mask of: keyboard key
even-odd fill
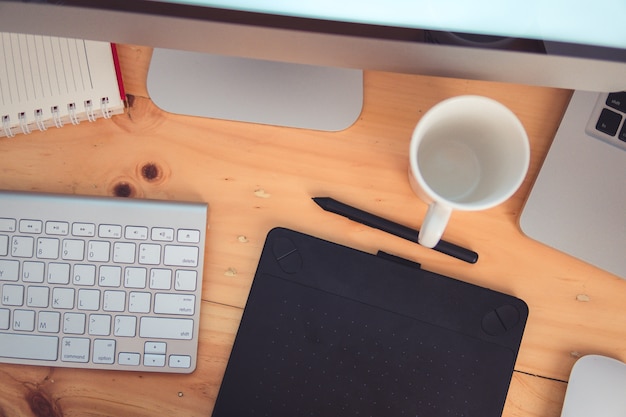
[[[30,332],[34,331],[35,327],[35,311],[31,310],[23,310],[19,309],[14,311],[12,323],[13,325],[13,330],[23,332]]]
[[[88,332],[90,335],[103,336],[109,336],[111,331],[111,315],[96,314],[92,314],[89,318]]]
[[[95,262],[108,262],[110,253],[110,243],[106,241],[90,241],[88,247],[88,253],[87,257],[88,261]]]
[[[72,288],[60,288],[58,287],[53,289],[52,298],[52,307],[56,309],[73,309],[74,305],[74,298],[75,290]]]
[[[146,227],[131,226],[127,226],[125,232],[125,238],[131,240],[147,240],[148,238],[148,228]]]
[[[95,236],[95,225],[90,223],[72,223],[72,235],[80,237],[91,237]]]
[[[122,268],[118,266],[100,266],[99,283],[100,287],[119,287],[121,284],[121,274]]]
[[[163,342],[146,342],[144,346],[144,353],[149,354],[156,354],[165,355],[166,353],[167,348],[167,344]]]
[[[38,234],[42,233],[43,227],[43,222],[38,220],[21,220],[19,224],[19,229],[21,233]]]
[[[100,290],[94,289],[78,289],[78,296],[77,307],[79,310],[94,311],[99,310],[100,306]]]
[[[65,313],[63,319],[63,332],[67,334],[75,334],[79,335],[85,333],[86,318],[85,314],[79,313]]]
[[[0,308],[0,330],[7,330],[9,329],[10,319],[10,311],[12,310]]]
[[[46,224],[46,234],[51,235],[59,235],[61,236],[69,234],[69,223],[65,222],[53,221],[48,221]]]
[[[164,260],[164,264],[168,266],[179,266],[194,267],[198,265],[198,258],[199,252],[197,247],[189,246],[180,246],[168,245],[165,247]]]
[[[14,260],[0,260],[0,281],[17,281],[19,278],[19,262]]]
[[[138,366],[140,363],[140,355],[139,353],[135,353],[121,352],[119,355],[118,359],[118,363],[121,365],[130,366]]]
[[[95,284],[96,266],[89,264],[78,264],[74,266],[74,270],[72,280],[74,285],[83,286],[92,286]]]
[[[63,242],[62,255],[62,259],[66,260],[70,260],[81,261],[84,259],[84,251],[85,243],[83,240],[69,239],[64,239]]]
[[[115,355],[116,341],[114,340],[98,339],[94,341],[93,362],[100,364],[113,364],[115,360]]]
[[[140,289],[146,288],[147,276],[147,271],[145,268],[131,267],[127,267],[125,270],[124,286],[127,288]]]
[[[617,132],[622,119],[621,115],[615,112],[605,108],[601,113],[598,121],[596,125],[596,129],[606,134],[611,136],[615,136]]]
[[[13,257],[20,258],[30,258],[33,256],[34,248],[34,239],[31,237],[18,236],[14,236],[12,240],[12,246],[11,253]]]
[[[149,313],[151,309],[151,293],[145,292],[131,292],[129,295],[128,311],[132,313]]]
[[[4,284],[2,287],[2,293],[1,304],[5,306],[22,306],[24,301],[24,287],[21,285]]]
[[[7,218],[0,218],[0,232],[15,232],[16,230],[16,221],[15,219]]]
[[[153,317],[142,317],[140,321],[140,329],[139,333],[140,337],[145,338],[173,339],[190,340],[193,334],[193,320],[189,319],[159,318]]]
[[[31,359],[47,361],[53,361],[57,359],[58,349],[58,337],[20,334],[14,334],[0,333],[0,357],[19,359]]]
[[[100,225],[98,231],[98,233],[99,237],[104,238],[111,238],[116,239],[121,238],[122,234],[122,227],[118,225],[108,225],[104,224],[106,225]]]
[[[606,105],[622,112],[626,114],[626,90],[621,92],[615,92],[609,94],[606,101]]]
[[[71,362],[86,363],[89,361],[90,339],[86,338],[80,338],[66,337],[62,339],[62,347],[61,360],[67,362]]]
[[[27,299],[26,303],[28,307],[37,308],[47,308],[49,304],[49,295],[50,291],[49,287],[37,286],[30,286],[27,290]]]
[[[175,289],[178,291],[195,291],[197,283],[197,275],[196,271],[184,270],[177,270],[176,272]]]
[[[44,333],[58,333],[60,329],[60,325],[61,315],[59,312],[47,311],[43,311],[39,313],[38,320],[38,331]]]
[[[158,314],[187,315],[193,315],[195,306],[195,295],[178,294],[159,293],[155,295],[154,312]]]
[[[186,355],[170,355],[169,360],[169,366],[172,368],[190,368],[191,366],[191,357]]]
[[[42,262],[37,262],[25,261],[22,265],[22,271],[21,278],[23,282],[32,283],[44,283],[44,274],[45,264]]]
[[[172,271],[169,269],[152,269],[150,273],[150,288],[160,290],[169,290],[171,287],[172,275]]]
[[[177,237],[178,242],[181,243],[199,243],[200,239],[200,231],[198,230],[180,229],[182,230],[178,230]]]
[[[105,291],[103,298],[103,310],[109,312],[121,312],[125,311],[126,292],[122,291]]]
[[[48,271],[47,282],[50,284],[68,284],[70,277],[70,265],[65,263],[50,263],[48,266]]]
[[[59,255],[59,249],[60,243],[58,239],[50,238],[39,238],[37,241],[37,258],[44,259],[57,259]]]
[[[165,355],[144,354],[144,365],[146,366],[157,367],[165,367],[166,357]]]
[[[153,244],[141,244],[139,248],[139,256],[138,263],[146,265],[160,265],[161,249],[161,245]]]
[[[170,242],[174,240],[174,229],[168,228],[167,228],[156,227],[152,229],[151,235],[151,239],[154,241]]]
[[[9,252],[8,253],[9,241],[9,237],[6,235],[0,235],[0,256],[7,256]]]
[[[134,337],[136,333],[136,329],[137,317],[133,316],[116,316],[114,326],[114,335],[121,337]]]
[[[115,242],[113,249],[113,259],[115,263],[131,264],[135,262],[135,249],[136,247],[134,243],[129,243]]]

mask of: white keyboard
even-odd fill
[[[207,204],[97,197],[85,197],[0,191],[0,362],[49,366],[183,373],[192,373],[196,365],[207,210]]]

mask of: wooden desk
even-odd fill
[[[273,226],[286,226],[371,253],[379,249],[421,262],[424,268],[521,297],[530,305],[530,315],[503,416],[559,417],[570,369],[579,356],[596,352],[626,361],[626,281],[618,278],[534,242],[522,235],[517,224],[522,205],[538,172],[570,95],[569,91],[533,87],[369,72],[365,74],[365,107],[357,124],[343,132],[326,133],[196,118],[167,114],[153,106],[144,87],[151,49],[123,45],[120,52],[127,91],[132,97],[127,115],[0,141],[0,189],[28,190],[101,195],[129,192],[133,197],[160,198],[209,202],[210,209],[204,280],[198,368],[192,375],[172,375],[0,365],[0,416],[153,416],[157,415],[210,416],[266,234]],[[479,94],[495,98],[513,110],[523,122],[531,139],[532,159],[528,177],[515,196],[497,208],[478,213],[454,213],[444,238],[479,252],[479,263],[471,265],[323,211],[310,200],[314,196],[328,195],[418,229],[426,208],[411,191],[407,181],[408,143],[415,124],[426,110],[444,98],[462,94]]]

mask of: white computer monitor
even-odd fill
[[[151,96],[166,110],[194,114],[192,110],[215,106],[219,109],[240,100],[255,108],[272,108],[265,101],[284,101],[281,90],[305,101],[312,93],[327,90],[333,95],[325,103],[357,107],[360,101],[349,99],[351,94],[359,94],[360,70],[374,70],[498,81],[597,91],[614,91],[626,89],[626,27],[621,20],[626,14],[626,3],[622,0],[596,0],[592,2],[565,2],[558,0],[421,0],[298,0],[157,1],[147,0],[116,0],[12,1],[0,1],[0,27],[6,31],[77,37],[151,46],[159,49],[152,66],[175,64],[160,73],[152,68]],[[258,66],[251,65],[244,75],[275,73],[277,80],[251,81],[250,86],[266,86],[255,100],[246,100],[247,83],[235,80],[222,91],[227,97],[216,97],[215,85],[224,84],[223,78],[246,66],[241,59],[254,59]],[[202,68],[190,68],[200,55],[177,55],[181,51],[233,58],[217,75],[219,82],[208,80],[213,72]],[[289,103],[286,107],[321,121],[338,112],[330,106],[328,114],[313,111],[325,107],[322,102],[300,109]],[[277,63],[299,64],[304,78],[288,76],[296,66],[282,66]],[[336,126],[321,126],[325,131],[344,128],[339,121]],[[296,127],[317,127],[305,121],[296,121]],[[341,70],[335,81],[328,68]],[[280,82],[292,78],[292,84],[281,88]],[[310,73],[311,68],[321,70],[321,76]],[[244,85],[243,92],[234,92],[238,84]],[[265,122],[244,116],[242,120]],[[314,88],[300,90],[305,84]],[[188,104],[181,103],[183,95]]]

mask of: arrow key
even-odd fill
[[[190,368],[191,366],[191,357],[186,355],[171,355],[169,358],[169,367],[174,368]]]

